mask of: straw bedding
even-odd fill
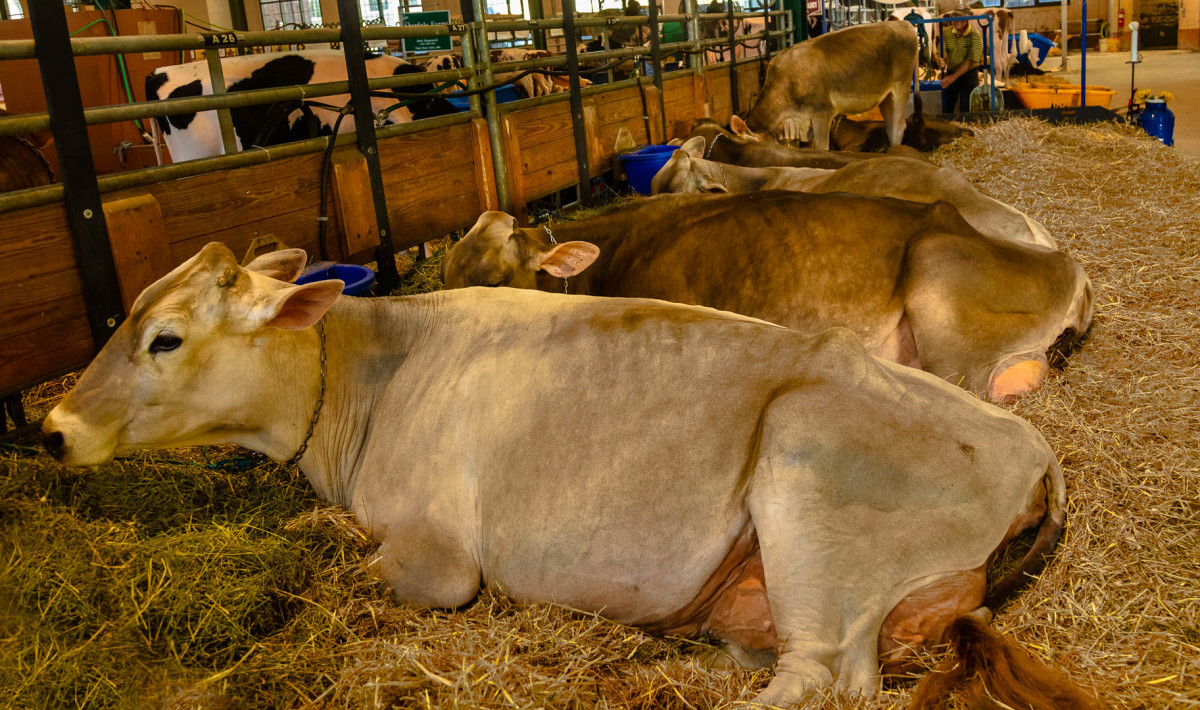
[[[549,604],[521,607],[488,592],[465,610],[428,612],[395,606],[372,571],[374,546],[343,510],[321,506],[298,471],[251,459],[231,446],[136,456],[87,472],[62,469],[32,449],[0,448],[0,703],[18,707],[511,707],[708,708],[748,699],[769,680],[769,673],[734,670],[711,645],[658,638]],[[1121,126],[1054,127],[1022,118],[991,126],[935,155],[936,161],[964,169],[984,190],[1041,220],[1091,274],[1096,290],[1097,320],[1084,346],[1044,389],[1014,407],[1040,429],[1062,458],[1072,496],[1068,533],[1049,569],[999,613],[994,625],[1054,666],[1064,669],[1114,707],[1194,707],[1200,704],[1200,369],[1197,358],[1200,251],[1196,239],[1200,165]],[[904,703],[910,686],[900,682],[873,700],[826,697],[828,707],[887,707]],[[27,407],[40,417],[72,383],[70,377],[27,393]],[[437,285],[437,259],[410,270],[406,290],[426,290]]]

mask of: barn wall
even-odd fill
[[[1179,13],[1178,48],[1195,50],[1200,48],[1200,0],[1180,0]]]

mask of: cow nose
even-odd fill
[[[56,459],[61,460],[64,452],[64,437],[62,433],[58,431],[53,431],[43,437],[43,445],[47,452]]]

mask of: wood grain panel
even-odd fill
[[[88,324],[86,318],[73,318],[47,324],[14,337],[0,338],[0,395],[40,382],[48,375],[85,365],[95,353]]]
[[[520,142],[523,150],[535,147],[547,142],[558,140],[564,135],[572,135],[572,124],[568,105],[564,102],[552,106],[558,110],[552,113],[541,112],[540,108],[512,113],[514,136]]]
[[[566,161],[575,162],[575,147],[573,133],[567,133],[550,142],[541,143],[534,146],[521,145],[522,174],[527,176],[539,172],[545,167]]]
[[[535,172],[525,175],[525,186],[527,199],[536,199],[577,184],[578,178],[578,168],[573,156],[570,160],[547,166]]]
[[[170,247],[173,261],[178,264],[194,256],[205,244],[215,241],[226,244],[239,259],[245,253],[255,238],[261,236],[275,236],[292,248],[302,248],[312,255],[317,255],[319,251],[317,240],[318,208],[314,205],[294,212],[270,217],[249,226],[236,226],[208,233],[190,236],[173,242]],[[327,238],[331,252],[337,253],[337,230],[336,212],[330,211]]]
[[[231,227],[252,225],[260,221],[295,211],[304,206],[316,206],[319,199],[320,168],[323,154],[313,154],[156,184],[147,188],[160,202],[168,235],[172,242],[191,239],[201,235],[227,231]]]
[[[0,287],[6,293],[11,291],[9,287],[20,284],[23,279],[35,275],[75,269],[76,259],[68,227],[65,206],[56,204],[22,210],[1,215],[0,262],[5,267],[0,270]]]
[[[77,271],[73,270],[36,275],[23,280],[20,288],[7,290],[3,315],[0,319],[0,338],[5,338],[29,332],[53,322],[75,317],[86,318],[86,305],[83,297],[82,284]]]

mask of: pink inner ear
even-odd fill
[[[316,323],[332,305],[344,287],[344,282],[339,280],[326,280],[297,287],[287,296],[278,314],[268,322],[266,326],[284,329],[300,329],[309,327]]]

